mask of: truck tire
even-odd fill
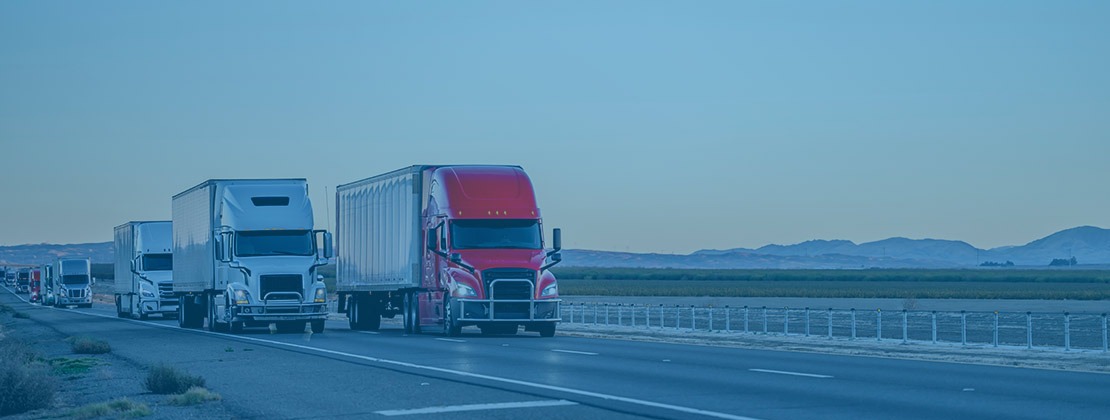
[[[554,337],[556,329],[556,324],[553,322],[543,325],[538,328],[538,331],[541,337]]]
[[[363,329],[360,323],[359,314],[360,307],[358,298],[354,295],[347,297],[348,304],[347,313],[350,329],[353,330],[358,331]]]
[[[120,318],[125,318],[129,315],[128,314],[122,311],[122,300],[120,295],[116,294],[115,297],[115,301],[117,312],[117,317]]]
[[[323,333],[325,326],[325,319],[320,319],[318,320],[314,320],[310,321],[311,331],[315,334]]]
[[[418,294],[414,292],[412,293],[405,294],[403,302],[404,310],[403,320],[405,325],[405,334],[421,334],[419,307],[419,301]]]
[[[208,305],[208,312],[207,316],[208,322],[208,330],[215,332],[225,332],[229,331],[228,324],[219,322],[216,311],[215,295],[209,298]]]
[[[443,312],[444,316],[443,323],[444,327],[443,332],[444,335],[450,337],[456,337],[461,335],[461,327],[457,320],[457,315],[454,313],[452,304],[449,296],[444,298],[444,308]]]

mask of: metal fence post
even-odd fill
[[[713,330],[713,308],[711,304],[708,309],[708,331],[712,332]]]
[[[875,341],[883,341],[883,308],[876,308],[875,311]]]
[[[1067,311],[1064,314],[1064,331],[1065,351],[1070,351],[1070,315]]]
[[[833,309],[830,307],[827,312],[827,337],[831,340],[833,336],[832,319],[832,313]]]
[[[993,346],[998,348],[999,336],[999,312],[995,310],[994,314],[993,337]]]
[[[660,310],[659,313],[660,313],[659,326],[661,329],[665,327],[665,316],[664,311],[665,311],[663,303],[659,305]]]
[[[805,336],[808,337],[810,336],[810,311],[809,307],[805,307]]]
[[[855,341],[856,335],[856,316],[855,309],[851,307],[850,311],[851,315],[851,339]]]
[[[725,319],[726,332],[731,332],[731,327],[730,323],[731,319],[731,310],[728,305],[725,306],[726,314],[726,321]]]
[[[937,343],[937,313],[934,309],[931,316],[931,327],[932,343],[935,344]]]
[[[623,324],[623,304],[618,304],[618,326],[622,326]]]
[[[1027,326],[1027,349],[1032,349],[1032,336],[1033,338],[1032,327],[1031,312],[1027,312],[1026,316]]]
[[[599,305],[595,302],[593,306],[594,318],[594,325],[598,325],[599,315]]]
[[[749,309],[747,305],[743,306],[744,312],[743,322],[744,326],[744,332],[747,333],[750,331],[749,328]]]
[[[768,321],[767,310],[766,306],[762,306],[762,319],[763,333],[766,334],[768,333]]]
[[[902,336],[904,344],[908,342],[908,311],[904,308],[902,316]]]
[[[961,345],[967,346],[966,345],[966,311],[961,309]]]
[[[789,335],[789,309],[788,307],[784,307],[784,327],[783,331],[784,335]]]

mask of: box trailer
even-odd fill
[[[172,279],[173,260],[172,247],[172,223],[168,221],[132,221],[115,227],[114,232],[115,257],[114,272],[115,281],[114,294],[116,308],[118,317],[135,317],[146,320],[149,315],[155,314],[167,317],[176,315],[178,302],[173,290]]]
[[[172,197],[173,290],[178,296],[178,322],[182,328],[201,328],[206,323],[213,330],[239,332],[245,327],[272,325],[286,331],[303,330],[308,322],[314,332],[322,332],[327,314],[327,288],[317,275],[317,268],[326,264],[332,253],[331,235],[323,230],[314,230],[313,214],[306,179],[264,179],[260,180],[209,180]]]
[[[477,325],[484,334],[513,334],[522,326],[543,336],[553,336],[560,317],[557,281],[548,269],[560,261],[560,229],[554,229],[552,250],[544,247],[542,221],[530,179],[519,166],[417,165],[336,187],[337,287],[340,313],[346,313],[351,329],[379,329],[381,318],[401,315],[406,332],[417,332],[430,327],[438,328],[448,335],[458,335],[464,326]]]

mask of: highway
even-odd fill
[[[177,328],[175,320],[117,320],[113,308],[103,305],[78,311],[34,307],[5,291],[0,301],[32,314],[33,319],[68,335],[90,335],[110,342],[115,355],[142,364],[170,363],[206,379],[236,416],[255,418],[431,417],[571,419],[617,418],[722,418],[726,419],[855,418],[1103,418],[1110,409],[1110,375],[1105,374],[781,351],[771,351],[558,336],[546,340],[532,333],[487,338],[467,329],[462,337],[448,339],[432,333],[406,337],[399,329],[384,329],[378,333],[350,331],[342,321],[329,321],[324,334],[273,334],[261,328],[239,336]]]

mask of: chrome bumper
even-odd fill
[[[458,321],[473,322],[498,321],[519,322],[532,322],[536,321],[549,322],[556,322],[561,321],[560,308],[561,299],[524,300],[462,299],[457,299],[459,316]]]

